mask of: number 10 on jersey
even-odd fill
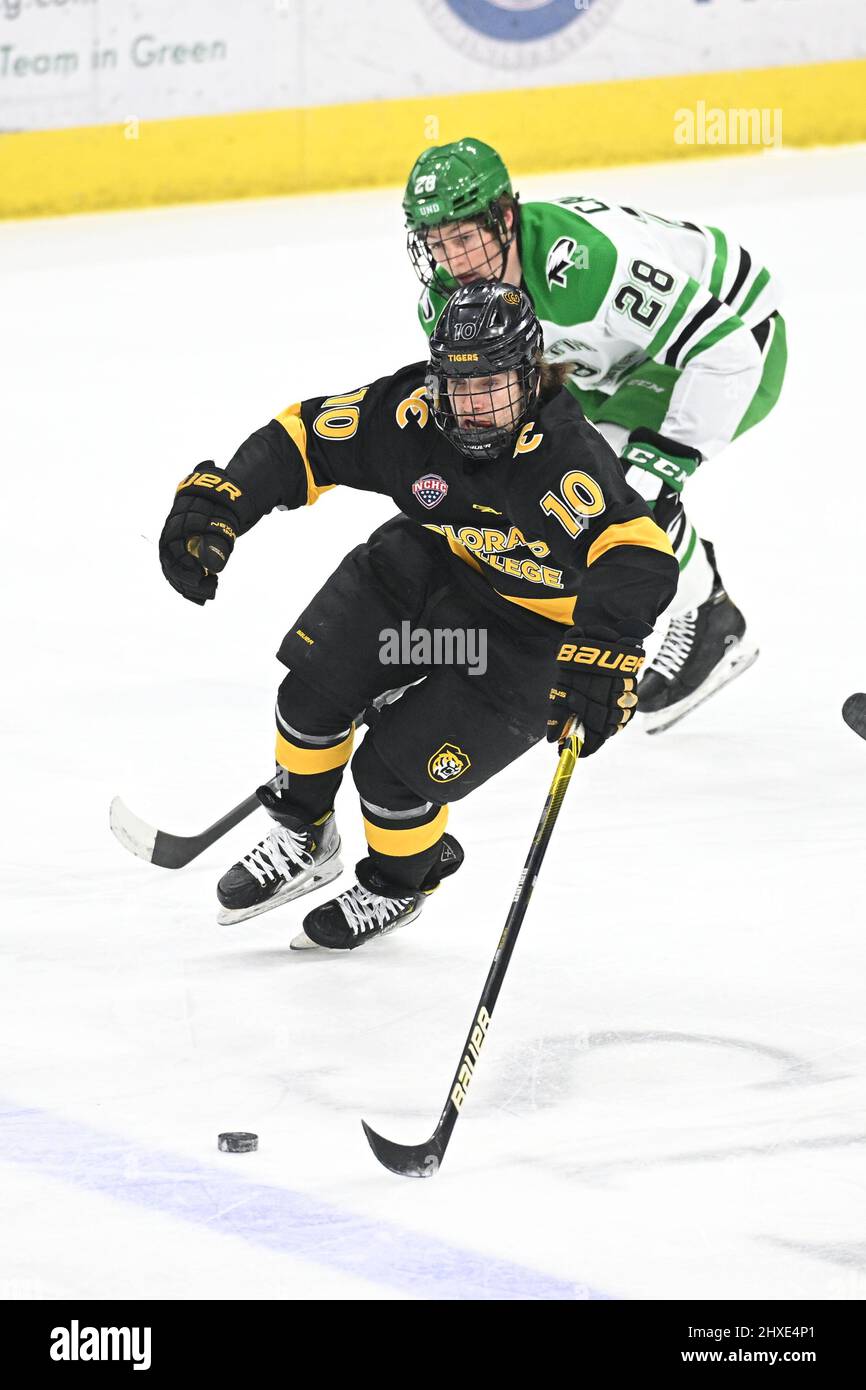
[[[560,496],[549,490],[540,501],[541,509],[556,518],[570,536],[575,537],[588,525],[589,519],[602,513],[605,508],[604,496],[597,482],[587,473],[578,470],[568,472],[559,483]]]

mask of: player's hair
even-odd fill
[[[570,373],[570,369],[568,363],[551,363],[544,361],[539,353],[536,358],[540,374],[540,394],[543,400],[549,400],[563,388]]]

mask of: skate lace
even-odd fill
[[[358,884],[338,896],[337,901],[354,936],[376,928],[385,928],[414,900],[410,897],[402,898],[386,898],[371,892]]]
[[[672,680],[678,675],[690,653],[693,645],[697,618],[697,609],[691,609],[671,619],[670,625],[661,647],[651,663],[651,668]]]
[[[240,861],[261,885],[278,875],[288,881],[297,874],[298,870],[314,867],[314,859],[306,848],[307,836],[306,831],[295,831],[280,825]]]

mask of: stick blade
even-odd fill
[[[444,1149],[435,1134],[423,1144],[415,1146],[397,1144],[379,1135],[362,1119],[363,1129],[372,1150],[379,1162],[390,1171],[398,1175],[425,1178],[433,1176],[438,1170],[442,1160]]]
[[[177,869],[185,866],[237,826],[262,804],[256,791],[205,830],[194,836],[178,836],[156,828],[143,821],[128,809],[118,796],[111,802],[110,823],[112,831],[124,847],[136,856],[162,868]],[[277,785],[275,778],[268,786]]]
[[[128,851],[147,862],[153,862],[157,834],[157,830],[132,813],[119,796],[114,796],[110,808],[110,828],[117,839]]]
[[[207,836],[181,837],[159,830],[145,822],[129,809],[120,797],[114,797],[110,809],[110,827],[115,836],[128,851],[140,858],[161,868],[176,869],[183,867],[199,854],[208,846]]]
[[[866,739],[866,693],[859,692],[851,695],[846,699],[842,708],[842,715],[846,724],[861,737]]]

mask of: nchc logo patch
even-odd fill
[[[471,765],[471,760],[458,746],[446,742],[430,758],[427,765],[429,776],[435,781],[443,783],[448,782],[463,774]]]
[[[448,491],[448,484],[439,474],[427,474],[416,479],[412,486],[412,493],[416,498],[426,509],[430,509],[444,499]]]

